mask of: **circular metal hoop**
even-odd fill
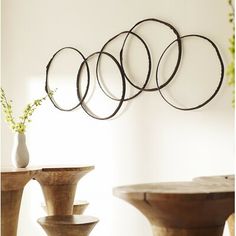
[[[58,105],[53,96],[49,96],[50,99],[54,106],[58,109],[62,111],[72,111],[81,105],[81,104],[85,98],[89,89],[90,78],[90,74],[88,65],[83,54],[78,50],[76,48],[70,47],[64,47],[60,49],[59,49],[52,57],[46,67],[46,75],[45,90],[47,94],[49,94],[51,90],[48,83],[49,83],[49,74],[50,68],[52,63],[55,58],[61,51],[69,49],[74,51],[78,53],[83,59],[83,63],[87,64],[86,65],[87,73],[87,83],[85,92],[81,99],[79,103],[73,107],[68,109],[63,108]],[[78,78],[78,75],[77,76]]]
[[[122,69],[124,72],[126,78],[132,86],[136,88],[137,89],[141,89],[140,87],[136,85],[130,80],[125,72],[124,66],[123,63],[123,53],[126,42],[129,36],[134,29],[141,24],[150,21],[156,22],[162,24],[166,26],[172,30],[176,36],[177,39],[176,40],[178,43],[178,55],[176,64],[173,72],[165,83],[159,86],[160,87],[152,88],[148,89],[144,88],[143,91],[156,91],[163,88],[164,87],[173,79],[179,67],[181,59],[182,53],[182,47],[181,38],[177,30],[170,24],[164,21],[157,19],[153,18],[150,18],[140,21],[133,26],[128,32],[126,37],[124,40],[120,53],[120,61]]]
[[[124,75],[119,63],[114,56],[106,52],[103,52],[99,51],[101,52],[96,52],[87,57],[81,65],[78,74],[77,81],[77,85],[79,85],[80,75],[82,69],[84,64],[85,63],[94,56],[103,54],[111,58],[116,65],[120,72],[121,77],[122,81],[122,92],[121,97],[119,100],[118,105],[112,114],[108,116],[104,117],[100,117],[91,112],[89,108],[86,105],[81,98],[81,96],[79,86],[77,92],[78,97],[81,102],[81,105],[83,109],[87,114],[93,118],[100,120],[106,120],[111,118],[115,116],[120,109],[124,101],[126,89],[126,84]]]
[[[127,101],[132,99],[138,96],[141,92],[145,90],[145,88],[149,81],[151,72],[151,66],[152,68],[151,61],[151,55],[147,45],[143,39],[138,35],[135,33],[127,31],[125,31],[116,35],[109,40],[105,43],[101,50],[102,53],[108,45],[114,40],[118,37],[123,34],[131,34],[141,41],[141,42],[144,46],[147,53],[148,61],[148,70],[146,78],[144,83],[142,87],[138,88],[135,88],[139,90],[137,93],[129,97],[124,99],[124,101]],[[104,93],[105,95],[114,100],[119,101],[119,99],[113,97],[108,94],[102,86],[99,77],[98,69],[101,58],[101,54],[100,54],[97,61],[96,70],[96,75],[98,83],[101,89]],[[125,78],[127,78],[126,75]]]
[[[197,37],[205,40],[209,42],[215,50],[216,52],[217,57],[219,60],[221,68],[221,73],[219,82],[217,87],[213,94],[205,101],[202,103],[196,106],[188,108],[182,108],[174,105],[166,99],[161,90],[159,88],[159,92],[162,98],[171,106],[179,110],[186,111],[188,111],[198,109],[202,107],[211,101],[216,95],[219,91],[223,81],[224,73],[224,66],[223,61],[221,57],[220,53],[217,47],[213,41],[208,38],[204,36],[195,34],[190,34],[192,35],[186,35],[181,37],[181,39],[187,38],[190,37]],[[156,79],[157,87],[160,88],[159,84],[158,73],[160,64],[163,57],[166,52],[170,47],[170,46],[174,44],[177,40],[175,40],[170,44],[168,46],[163,52],[158,62],[157,68],[156,71]]]

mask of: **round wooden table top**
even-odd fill
[[[58,165],[60,166],[47,166],[42,168],[42,171],[47,172],[57,172],[64,171],[62,172],[73,171],[89,171],[94,169],[94,166],[80,165],[82,166],[72,166],[74,165],[68,166],[64,165],[62,166]]]
[[[86,165],[76,165],[78,166],[72,165],[55,165],[51,166],[49,165],[47,166],[31,166],[24,168],[6,167],[1,167],[1,173],[6,174],[22,173],[36,171],[48,171],[52,172],[61,171],[65,172],[68,171],[89,171],[94,169],[94,166]]]
[[[76,184],[80,178],[81,178],[86,174],[95,168],[93,167],[95,166],[90,166],[80,165],[82,166],[76,165],[78,166],[73,165],[69,166],[64,165],[62,166],[46,166],[42,167],[41,171],[33,178],[41,183],[41,184],[46,185],[57,185],[72,184]]]
[[[42,169],[35,167],[22,168],[8,167],[1,167],[1,174],[10,174],[19,173],[23,173],[35,171],[39,171]]]
[[[44,179],[47,181],[49,179],[49,175],[51,175],[50,181],[52,182],[53,181],[58,180],[58,183],[73,180],[73,176],[78,175],[80,178],[88,172],[94,169],[94,166],[77,165],[77,166],[73,165],[69,166],[65,165],[55,165],[53,166],[30,166],[26,168],[3,167],[1,169],[1,190],[13,190],[21,188],[31,179],[37,179],[39,178]]]
[[[124,199],[137,200],[178,200],[211,199],[215,199],[229,197],[234,197],[234,185],[223,185],[207,184],[203,184],[200,182],[162,182],[160,183],[153,183],[143,184],[124,186],[114,188],[113,193],[116,196]]]
[[[196,181],[209,183],[207,182],[212,183],[218,184],[227,183],[231,184],[232,181],[234,184],[235,178],[235,176],[233,175],[222,175],[220,176],[205,176],[197,177],[192,180]]]
[[[58,216],[54,215],[56,216],[48,216],[40,218],[37,220],[39,224],[44,225],[69,225],[75,226],[76,225],[81,225],[97,223],[99,221],[98,218],[90,216],[80,215],[70,215]]]
[[[1,191],[8,191],[21,189],[26,185],[28,181],[34,177],[40,170],[36,168],[14,168],[8,167],[10,168],[1,168]]]

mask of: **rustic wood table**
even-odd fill
[[[36,167],[28,168],[2,168],[1,171],[1,236],[17,236],[17,229],[19,213],[22,195],[25,186],[30,179],[35,179],[41,184],[49,214],[57,214],[64,215],[72,214],[73,205],[76,188],[78,182],[83,176],[94,168],[94,166],[79,166],[75,167],[60,167],[34,168]]]
[[[147,218],[151,224],[154,236],[222,236],[225,222],[230,215],[234,212],[234,186],[231,184],[220,185],[210,184],[203,184],[200,182],[169,182],[135,185],[116,187],[113,191],[114,195],[130,203],[142,212]]]

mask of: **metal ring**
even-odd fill
[[[217,47],[213,41],[208,38],[204,36],[195,34],[190,34],[192,35],[186,35],[181,37],[181,39],[189,37],[198,37],[208,41],[213,47],[215,50],[221,66],[221,73],[219,82],[217,87],[213,94],[205,101],[202,103],[196,106],[188,108],[184,108],[178,107],[174,105],[167,100],[163,94],[160,89],[159,90],[159,92],[162,98],[171,106],[179,110],[186,111],[188,111],[198,109],[202,107],[211,101],[216,95],[219,91],[223,81],[224,73],[224,66],[223,61],[221,57],[220,53]],[[170,47],[170,46],[174,44],[177,40],[175,40],[170,44],[169,44],[162,54],[158,62],[157,68],[156,71],[156,81],[158,89],[160,87],[159,85],[158,76],[158,72],[161,60],[166,52]]]
[[[126,84],[124,75],[119,63],[114,56],[106,52],[103,52],[99,51],[101,52],[96,52],[87,57],[83,63],[81,65],[78,73],[77,82],[77,86],[79,83],[80,77],[80,73],[84,64],[85,63],[92,57],[98,54],[100,54],[98,55],[104,54],[108,56],[114,61],[118,68],[120,72],[122,80],[122,94],[120,99],[118,105],[115,110],[111,115],[104,117],[99,117],[91,112],[84,102],[81,99],[80,90],[79,88],[77,91],[77,95],[79,99],[81,101],[81,105],[83,109],[87,114],[93,118],[100,120],[106,120],[111,118],[115,116],[120,109],[124,101],[126,89]]]
[[[54,106],[58,109],[62,111],[72,111],[81,105],[81,104],[85,98],[87,94],[89,88],[90,78],[89,68],[84,56],[80,51],[75,48],[71,47],[64,47],[60,49],[53,55],[48,64],[46,67],[46,75],[45,90],[47,94],[49,94],[51,90],[49,87],[48,83],[49,79],[49,73],[51,64],[54,59],[57,55],[59,53],[63,50],[70,49],[76,51],[83,59],[83,63],[86,63],[87,73],[87,83],[85,92],[82,98],[81,98],[79,103],[73,107],[68,109],[63,108],[58,105],[53,96],[49,96],[50,99]],[[78,78],[78,75],[77,76]]]
[[[173,79],[179,67],[181,59],[182,53],[182,47],[181,38],[177,30],[170,24],[164,21],[153,18],[149,18],[138,22],[130,29],[125,39],[124,40],[120,53],[120,60],[121,66],[124,72],[126,78],[132,86],[133,86],[137,89],[141,89],[141,88],[133,83],[128,77],[125,72],[123,64],[123,52],[125,44],[129,35],[133,30],[134,28],[143,23],[148,21],[152,21],[160,23],[168,27],[173,31],[177,38],[176,40],[178,43],[178,56],[176,64],[173,72],[165,83],[156,88],[145,89],[144,87],[143,91],[156,91],[163,88],[164,87]]]
[[[116,35],[107,41],[104,45],[101,50],[101,52],[103,52],[107,45],[112,42],[112,41],[118,37],[123,34],[127,34],[128,33],[133,35],[139,39],[141,41],[145,48],[147,53],[148,59],[148,70],[147,74],[146,79],[142,87],[140,88],[135,88],[139,90],[138,92],[130,97],[124,99],[124,101],[127,101],[132,99],[138,96],[141,92],[145,90],[145,88],[149,81],[151,72],[151,66],[152,68],[151,61],[151,55],[147,45],[143,39],[138,35],[136,33],[127,31],[124,31]],[[105,95],[114,100],[119,101],[119,99],[113,97],[108,94],[102,86],[99,77],[98,72],[98,68],[101,56],[101,54],[100,54],[97,61],[96,70],[96,74],[98,83],[101,89],[104,93]]]

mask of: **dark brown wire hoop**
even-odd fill
[[[122,32],[116,35],[107,41],[104,45],[101,50],[102,53],[105,49],[110,43],[121,35],[124,34],[131,34],[140,40],[141,42],[144,46],[147,54],[148,60],[148,71],[143,86],[139,88],[135,88],[139,90],[139,91],[133,95],[129,97],[124,99],[124,101],[127,101],[132,99],[138,96],[141,92],[145,90],[145,88],[149,81],[151,72],[152,65],[151,62],[151,56],[150,51],[147,45],[143,39],[137,34],[133,32],[125,31]],[[101,58],[101,54],[100,54],[97,61],[96,68],[96,75],[98,83],[101,89],[104,93],[105,95],[114,100],[119,101],[119,99],[113,97],[106,92],[102,85],[100,80],[98,71],[99,65]],[[126,75],[125,78],[127,78]]]
[[[187,38],[190,37],[197,37],[205,40],[209,42],[215,50],[216,52],[217,57],[219,60],[221,68],[221,73],[219,82],[215,91],[214,92],[207,100],[200,104],[196,106],[188,108],[182,108],[175,105],[168,101],[165,97],[160,89],[159,90],[159,92],[161,96],[168,104],[176,109],[184,111],[188,111],[198,109],[209,103],[217,94],[219,91],[222,85],[224,76],[224,64],[221,56],[219,50],[214,42],[208,38],[204,36],[195,34],[190,34],[192,35],[186,35],[181,37],[181,39]],[[158,62],[158,63],[156,71],[156,81],[158,89],[160,86],[159,85],[158,73],[161,61],[163,57],[166,52],[177,40],[175,40],[170,44],[169,44],[165,50],[163,52]]]
[[[64,47],[60,49],[52,56],[52,57],[46,67],[46,75],[45,90],[48,95],[51,91],[52,91],[49,86],[49,74],[50,68],[52,63],[55,58],[61,51],[69,49],[74,51],[78,53],[83,59],[83,63],[87,64],[86,65],[87,73],[87,82],[86,89],[84,94],[80,100],[78,104],[73,107],[68,109],[62,108],[62,107],[58,105],[53,96],[50,95],[49,97],[54,106],[58,109],[62,111],[72,111],[80,106],[83,101],[86,97],[87,93],[89,89],[90,79],[90,75],[89,68],[84,56],[80,51],[75,48],[71,47]],[[77,76],[78,78],[78,75]]]
[[[137,89],[141,89],[140,87],[135,84],[130,80],[125,72],[124,66],[123,63],[123,53],[126,42],[129,36],[134,29],[138,26],[146,22],[151,21],[156,22],[162,24],[166,26],[172,30],[176,36],[176,40],[178,43],[178,55],[175,67],[172,74],[170,76],[166,82],[158,87],[154,88],[149,88],[151,89],[144,88],[143,91],[147,91],[149,92],[156,91],[163,88],[168,84],[169,84],[172,79],[173,79],[175,75],[178,70],[180,64],[182,53],[182,46],[180,34],[178,32],[175,27],[168,23],[164,21],[158,19],[152,18],[147,18],[137,23],[129,30],[125,39],[124,40],[122,47],[120,51],[120,61],[122,69],[124,72],[126,78],[131,85]]]
[[[100,52],[96,52],[87,57],[81,65],[78,72],[77,83],[77,84],[79,87],[80,81],[80,75],[85,62],[86,64],[87,62],[87,61],[96,55],[100,55],[102,54],[106,55],[111,58],[116,65],[120,72],[121,77],[122,81],[122,92],[121,97],[118,101],[118,105],[112,114],[108,116],[104,117],[100,117],[96,115],[92,112],[90,110],[86,105],[84,102],[84,99],[81,99],[80,88],[78,87],[77,92],[78,99],[81,101],[81,106],[86,113],[90,116],[95,119],[101,120],[105,120],[109,119],[113,117],[117,114],[121,107],[124,101],[126,89],[126,83],[124,75],[119,63],[114,56],[109,53],[98,51]]]

